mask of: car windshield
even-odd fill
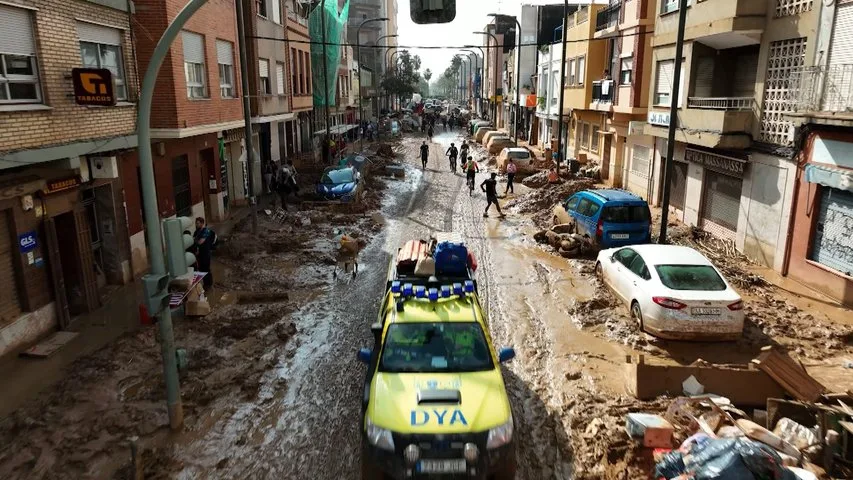
[[[388,327],[386,338],[379,363],[379,370],[383,372],[466,372],[492,370],[494,366],[482,328],[477,322],[454,323],[439,322],[435,323],[411,323],[393,324]]]
[[[673,290],[712,291],[725,291],[727,287],[724,281],[713,267],[705,265],[656,265],[655,268],[663,284],[667,287]]]
[[[604,209],[602,217],[605,222],[614,223],[645,223],[650,221],[650,213],[648,207],[644,205],[635,205],[633,206],[609,206]]]
[[[510,151],[508,156],[513,158],[516,159],[527,159],[530,157],[529,152],[523,151],[524,152],[516,151],[512,151],[511,153]]]
[[[353,169],[349,168],[345,168],[343,169],[332,170],[325,173],[321,179],[321,183],[326,184],[336,184],[349,183],[353,181],[353,175],[354,177]]]

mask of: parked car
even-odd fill
[[[352,166],[345,167],[330,167],[325,170],[319,182],[316,187],[316,193],[320,196],[328,200],[339,200],[343,202],[351,202],[357,199],[360,192],[359,188],[360,178],[359,172]]]
[[[733,340],[742,336],[744,321],[744,306],[741,297],[731,287],[717,268],[704,256],[692,248],[680,246],[648,244],[599,251],[595,269],[596,273],[621,302],[629,307],[632,318],[638,322],[640,329],[661,338],[680,340]]]
[[[500,135],[491,137],[486,147],[489,154],[494,155],[498,154],[502,149],[515,145],[514,141],[509,137],[505,135]]]
[[[476,132],[474,136],[474,140],[478,142],[481,142],[486,133],[493,131],[497,130],[496,129],[492,127],[480,127]]]
[[[634,194],[622,190],[609,189],[585,190],[573,195],[553,208],[554,224],[571,224],[573,232],[588,237],[589,241],[600,248],[609,248],[650,242],[651,216],[647,202]]]
[[[534,170],[532,165],[533,157],[528,149],[521,147],[507,147],[502,150],[498,156],[497,165],[500,173],[506,173],[506,165],[509,158],[512,158],[517,167],[518,173],[526,173]]]
[[[488,144],[491,139],[492,138],[496,136],[503,136],[508,137],[507,133],[502,131],[494,130],[488,132],[484,134],[482,141],[481,141],[484,146],[488,145]]]

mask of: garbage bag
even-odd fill
[[[655,477],[671,479],[686,473],[686,478],[697,480],[795,480],[795,476],[783,466],[780,456],[770,447],[745,438],[713,439],[688,445],[686,449],[679,449],[664,456],[656,466]]]

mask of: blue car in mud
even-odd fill
[[[327,200],[335,200],[347,203],[355,201],[360,193],[360,175],[357,169],[351,166],[346,167],[331,167],[326,169],[316,187],[316,191],[317,195]]]

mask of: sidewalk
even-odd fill
[[[63,378],[75,361],[100,349],[124,335],[138,331],[141,327],[139,319],[139,305],[142,300],[141,283],[135,280],[126,285],[115,287],[102,307],[92,312],[75,317],[72,321],[69,330],[80,334],[48,358],[23,357],[13,354],[0,358],[0,378],[4,379],[4,390],[0,403],[0,418],[4,417],[40,392]],[[218,235],[226,235],[250,214],[249,206],[234,208],[228,220],[212,225]],[[258,209],[263,216],[262,207],[270,200],[268,196],[261,199]]]

